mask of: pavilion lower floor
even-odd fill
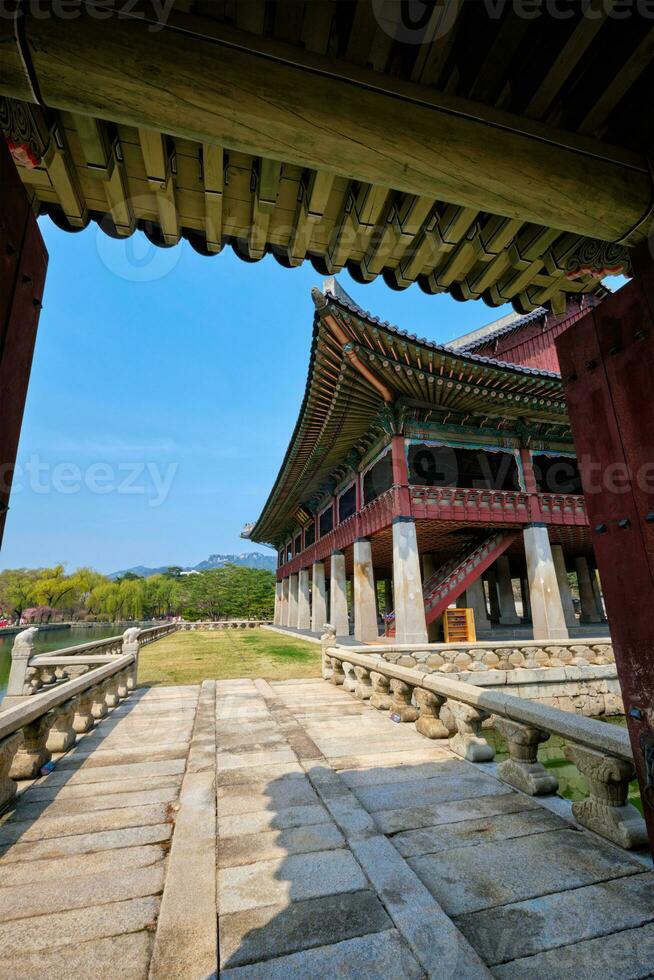
[[[588,628],[596,635],[608,628],[601,588],[587,526],[542,525],[481,527],[465,523],[400,518],[378,531],[286,575],[278,574],[274,621],[276,625],[318,634],[328,621],[341,637],[353,636],[360,642],[372,642],[391,631],[397,642],[437,642],[443,639],[442,616],[433,616],[435,592],[439,594],[440,606],[455,605],[473,609],[476,639],[564,639],[584,634]],[[483,562],[476,561],[486,540],[493,541]]]

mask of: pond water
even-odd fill
[[[551,734],[549,740],[539,746],[538,759],[547,769],[552,771],[559,783],[558,795],[573,801],[583,800],[588,792],[586,780],[573,764],[566,759],[564,753],[565,739]],[[496,749],[495,761],[500,762],[508,757],[506,742],[497,731],[484,729],[483,735]],[[630,785],[629,800],[642,814],[643,810],[638,784],[635,779]],[[599,717],[602,722],[626,727],[626,718],[623,716]]]
[[[121,625],[110,625],[57,629],[39,628],[35,644],[35,653],[40,654],[47,653],[67,647],[115,636],[123,632],[125,627]],[[15,634],[0,637],[0,701],[4,695],[6,691],[11,661],[11,651]]]

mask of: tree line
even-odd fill
[[[117,579],[111,579],[89,568],[79,568],[69,574],[60,563],[50,568],[30,569],[6,569],[0,573],[0,617],[10,621],[44,623],[63,620],[110,621],[159,619],[180,616],[186,620],[244,618],[263,619],[272,618],[274,605],[275,577],[272,571],[229,565],[219,569],[184,575],[176,567],[144,579],[130,572]]]

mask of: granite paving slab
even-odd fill
[[[100,831],[120,829],[128,827],[143,827],[149,824],[157,824],[167,822],[170,818],[170,807],[166,804],[148,804],[148,805],[99,811],[85,814],[60,816],[42,816],[33,821],[10,820],[0,828],[0,847],[21,842],[32,842],[45,839],[93,833]]]
[[[59,837],[37,841],[19,842],[0,848],[0,865],[12,864],[18,862],[37,861],[67,856],[155,843],[168,842],[172,834],[172,824],[167,822],[145,826],[137,826],[116,830]]]
[[[138,932],[70,944],[63,947],[23,953],[20,958],[20,969],[18,974],[16,957],[0,958],[0,980],[50,980],[70,980],[74,977],[85,978],[103,978],[118,977],[122,980],[146,980],[151,953],[153,939],[151,931],[144,930]]]
[[[329,822],[289,828],[284,830],[273,830],[221,840],[218,845],[218,867],[224,868],[276,859],[281,859],[288,855],[314,852],[343,848],[345,841],[334,823]]]
[[[3,864],[0,879],[2,887],[12,886],[54,879],[58,880],[91,874],[101,875],[114,873],[122,861],[131,868],[145,867],[162,861],[166,854],[160,843],[133,846],[118,853],[113,853],[109,850],[101,850],[58,858],[16,862],[12,864]]]
[[[463,799],[425,806],[415,807],[411,805],[375,812],[374,821],[385,834],[394,834],[401,831],[441,825],[453,822],[466,821],[498,814],[518,812],[539,807],[538,803],[528,797],[513,792],[483,796],[476,799]]]
[[[258,833],[270,829],[282,830],[290,828],[329,822],[329,816],[324,807],[320,805],[282,807],[277,810],[257,810],[252,812],[225,816],[219,815],[219,836],[225,839],[238,836]]]

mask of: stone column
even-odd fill
[[[336,628],[336,636],[349,636],[349,626],[347,600],[347,586],[345,568],[345,556],[341,551],[332,553],[331,560],[330,589],[330,624]]]
[[[288,626],[292,628],[297,628],[298,610],[298,596],[299,586],[297,574],[291,574],[289,578],[288,620]]]
[[[531,525],[523,530],[532,613],[534,639],[541,640],[568,639],[568,634],[547,529],[544,525]]]
[[[497,577],[494,567],[488,571],[486,578],[488,585],[490,609],[490,618],[492,623],[499,623],[500,619],[500,609],[498,595]]]
[[[577,623],[571,593],[567,576],[567,572],[562,545],[554,544],[551,548],[561,600],[563,608],[566,625],[570,628],[576,627]]]
[[[315,633],[321,633],[327,620],[325,569],[323,562],[315,562],[312,568],[311,621],[311,630]]]
[[[587,559],[584,557],[577,557],[575,563],[579,590],[581,609],[580,623],[596,623],[602,621],[598,613]]]
[[[426,643],[428,639],[415,523],[412,518],[400,517],[393,520],[393,587],[395,606],[396,643]]]
[[[370,642],[378,639],[378,630],[374,575],[373,570],[371,544],[370,539],[359,539],[354,542],[354,576],[353,580],[354,606],[354,637],[361,642]]]
[[[273,621],[275,626],[281,625],[282,593],[282,581],[278,580],[276,583],[275,594],[274,617]]]
[[[387,615],[393,612],[394,605],[393,601],[392,580],[386,579],[384,583],[384,591],[385,595],[384,608],[384,613]]]
[[[486,603],[486,599],[481,576],[469,584],[466,590],[457,602],[458,608],[470,608],[473,610],[475,625],[475,631],[478,639],[483,636],[491,636],[491,624],[488,615]]]
[[[300,570],[298,578],[298,597],[297,628],[303,630],[309,630],[311,626],[310,592],[309,579],[309,568],[304,568]]]
[[[500,623],[503,625],[516,625],[520,623],[515,606],[509,560],[507,556],[502,556],[496,560],[496,568],[498,591],[498,596],[500,607]]]
[[[423,584],[436,572],[436,566],[433,554],[424,554],[422,557],[422,566]]]
[[[520,582],[523,614],[523,622],[529,623],[532,619],[528,580],[525,578],[521,578]]]
[[[280,625],[285,626],[289,626],[288,614],[289,616],[289,578],[287,577],[282,580],[282,594],[280,616]]]

